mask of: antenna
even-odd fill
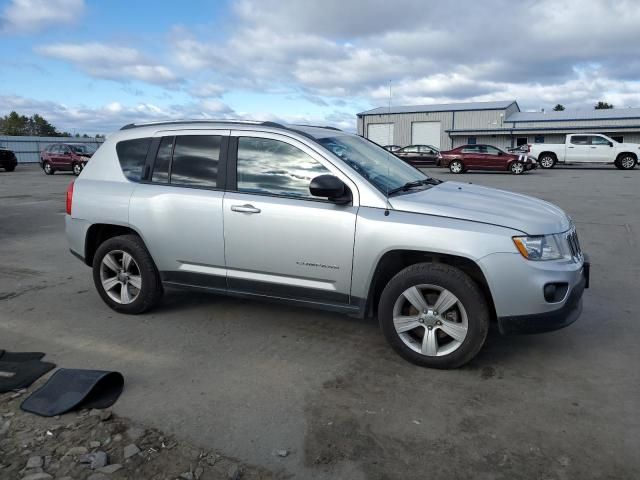
[[[392,90],[392,82],[393,81],[389,80],[389,85],[388,108],[388,140],[387,144],[391,149],[392,141],[391,136],[393,123],[391,123],[391,112]],[[389,191],[389,186],[387,183],[386,194],[386,208],[384,214],[386,216],[388,216],[390,212]],[[388,154],[389,161],[387,165],[387,180],[390,176],[389,164],[391,160],[391,155],[394,155],[389,149]]]

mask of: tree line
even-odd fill
[[[11,136],[32,136],[55,137],[72,137],[91,138],[86,133],[81,135],[77,133],[74,135],[65,131],[58,131],[56,127],[39,114],[34,114],[31,116],[21,115],[14,111],[0,118],[0,134]],[[96,134],[94,138],[101,138],[105,135]]]
[[[607,102],[601,101],[599,101],[593,108],[597,110],[602,109],[613,109],[614,105]],[[557,104],[553,109],[553,111],[564,111],[565,109],[564,105],[560,104]]]

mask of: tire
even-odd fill
[[[407,360],[419,366],[443,369],[458,368],[473,359],[481,349],[485,341],[489,326],[489,310],[486,300],[478,286],[469,276],[457,268],[448,265],[436,263],[420,263],[405,268],[393,277],[385,287],[379,300],[378,315],[381,329],[387,341],[398,354]],[[435,312],[433,307],[437,307],[438,299],[443,296],[448,299],[453,298],[457,301],[442,312]],[[458,338],[451,337],[445,330],[454,332]],[[423,308],[417,309],[413,303],[419,303]],[[398,332],[397,325],[406,331]],[[426,303],[421,305],[419,298]],[[427,310],[425,315],[424,308],[426,304]]]
[[[45,161],[43,164],[43,170],[46,175],[53,175],[55,172],[55,170],[48,161]]]
[[[525,169],[524,164],[519,161],[515,161],[511,163],[509,168],[512,173],[516,175],[520,175],[520,174],[524,173]]]
[[[109,307],[118,312],[128,314],[139,314],[147,311],[154,307],[159,301],[163,292],[160,278],[152,258],[138,235],[130,234],[111,238],[102,243],[96,251],[93,262],[93,277],[95,286],[103,300]],[[128,268],[124,268],[125,255],[129,255],[132,261],[128,262]],[[114,285],[110,288],[105,288],[104,281]],[[104,260],[108,255],[110,260]],[[116,272],[116,267],[120,273]]]
[[[629,170],[634,169],[637,163],[637,159],[634,155],[630,154],[621,154],[616,160],[618,165],[620,169],[625,170]]]
[[[451,173],[455,174],[459,174],[464,172],[465,170],[464,164],[461,160],[455,159],[456,160],[452,160],[449,164],[449,169]]]
[[[549,169],[554,167],[557,161],[555,157],[556,156],[554,156],[550,154],[543,154],[538,160],[540,167],[545,169]]]
[[[79,163],[73,163],[72,166],[72,171],[75,176],[79,176],[82,171],[82,165]]]
[[[10,166],[8,167],[4,167],[5,171],[8,172],[13,172],[15,170],[16,166]]]

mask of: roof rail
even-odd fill
[[[292,126],[307,127],[319,128],[328,129],[336,131],[342,131],[342,130],[336,127],[330,126],[312,125],[310,124],[292,124]]]
[[[213,119],[209,120],[185,120],[163,121],[139,123],[132,123],[124,126],[119,130],[125,130],[149,126],[156,126],[180,124],[235,124],[258,125],[277,128],[286,128],[285,126],[275,122],[267,121],[237,120],[218,120]]]

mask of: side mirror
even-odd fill
[[[503,155],[503,152],[501,151],[499,151],[498,155],[501,156]]]
[[[615,146],[613,144],[613,142],[608,142],[609,146],[611,147]]]
[[[345,204],[351,202],[351,194],[347,186],[340,179],[333,175],[321,175],[314,178],[310,183],[309,188],[311,195],[318,197],[328,198],[329,201],[339,204]]]

